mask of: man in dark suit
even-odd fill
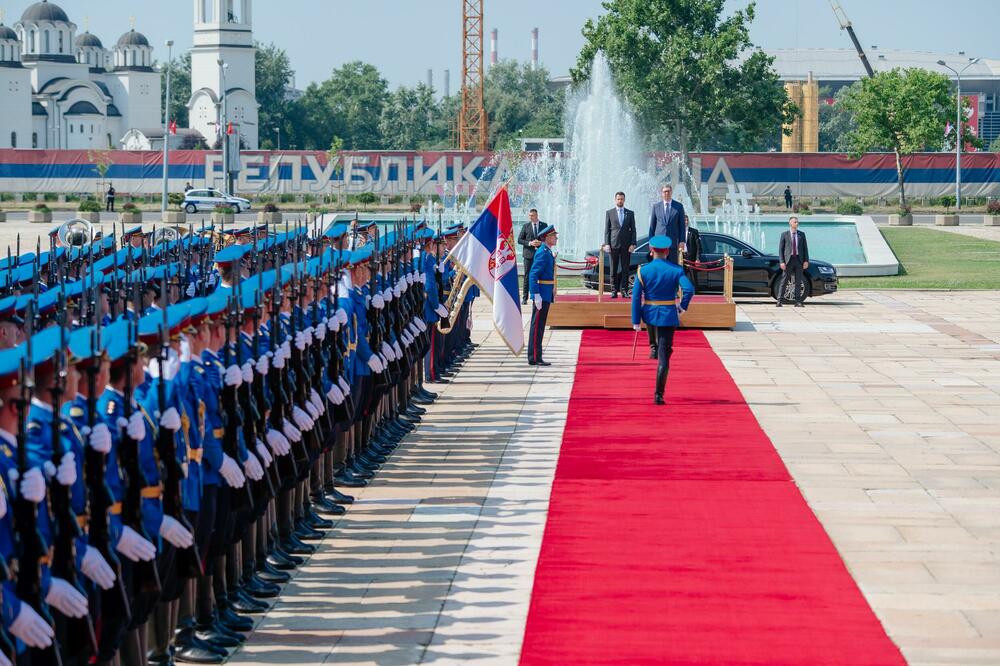
[[[524,268],[522,298],[522,305],[527,304],[529,292],[529,276],[534,256],[541,242],[537,237],[539,231],[545,226],[539,221],[537,209],[531,208],[528,213],[529,221],[522,226],[517,241],[522,248],[522,252]]]
[[[804,277],[804,270],[808,268],[809,262],[808,246],[805,234],[798,230],[799,223],[797,217],[793,216],[789,219],[789,230],[780,235],[779,250],[780,266],[783,272],[782,276],[779,282],[777,306],[781,308],[787,282],[791,276],[793,283],[793,290],[795,307],[804,307],[801,298],[805,292],[802,288]]]
[[[689,217],[685,214],[685,243],[686,249],[684,253],[685,271],[691,281],[694,285],[697,293],[699,285],[699,278],[700,272],[688,266],[689,264],[700,261],[701,249],[700,235],[698,229],[691,226]]]
[[[678,251],[682,252],[686,251],[684,227],[685,212],[683,206],[679,202],[672,200],[672,186],[668,184],[662,187],[662,201],[655,204],[652,209],[648,234],[650,238],[659,235],[670,237],[672,244],[668,258],[670,262],[677,263]]]
[[[684,222],[685,218],[685,212],[683,206],[679,202],[672,200],[672,188],[671,184],[666,184],[661,188],[662,201],[654,204],[651,213],[648,237],[663,236],[669,237],[671,242],[667,257],[668,261],[676,264],[678,260],[678,252],[687,252]],[[650,358],[656,358],[657,352],[656,327],[647,327],[647,331],[650,348]],[[652,253],[647,256],[652,262]]]
[[[623,291],[624,276],[629,272],[631,253],[635,250],[637,239],[634,212],[624,207],[625,195],[622,191],[615,194],[615,207],[606,212],[605,231],[605,243],[603,251],[610,253],[611,259],[612,281],[612,298],[617,298]]]

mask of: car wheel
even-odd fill
[[[811,281],[808,277],[798,284],[799,291],[798,298],[793,292],[794,286],[790,280],[785,286],[785,291],[782,300],[784,302],[790,302],[803,301],[810,297],[812,289]],[[771,292],[772,298],[777,301],[779,298],[778,290],[781,283],[781,277],[779,276],[772,282]]]
[[[191,203],[188,203],[185,207],[185,211],[189,214],[194,214],[197,212],[197,208],[195,204]]]
[[[624,287],[624,291],[623,295],[630,298],[635,283],[636,275],[634,272],[629,274],[627,281]]]

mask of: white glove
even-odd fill
[[[272,364],[276,369],[283,369],[285,365],[285,357],[283,353],[281,348],[278,348],[274,354]]]
[[[543,302],[542,298],[540,294],[535,294],[533,298],[534,306],[536,309],[541,310]]]
[[[287,455],[290,451],[290,444],[287,438],[281,433],[276,430],[271,429],[267,431],[265,436],[267,443],[276,456]]]
[[[384,369],[380,360],[377,355],[373,354],[368,360],[367,364],[372,371],[376,373],[381,373]]]
[[[386,341],[382,341],[379,349],[383,355],[389,360],[395,360],[395,355],[394,351],[390,345]]]
[[[255,365],[256,371],[259,374],[263,376],[267,374],[269,370],[270,364],[270,358],[266,355],[262,355],[257,361]]]
[[[418,279],[421,284],[426,285],[426,282],[427,278],[426,273],[421,272],[418,276]]]
[[[246,476],[253,481],[258,481],[263,478],[264,472],[260,462],[252,452],[248,451],[247,454],[247,459],[244,463],[244,467],[246,471]]]
[[[304,410],[297,406],[293,406],[292,412],[293,420],[297,428],[301,431],[307,431],[313,428],[314,422]]]
[[[407,285],[412,285],[414,281],[414,274],[411,272],[405,275],[405,279],[407,283]]]
[[[124,525],[121,536],[115,548],[120,553],[132,562],[145,561],[150,561],[154,559],[156,552],[156,548],[152,543],[141,536],[130,527]]]
[[[391,302],[392,298],[392,287],[387,286],[381,293],[386,303]]]
[[[301,331],[295,334],[295,344],[296,348],[300,351],[304,351],[306,344],[306,338],[304,332]]]
[[[166,381],[172,381],[178,373],[180,368],[180,359],[176,352],[171,349],[169,353],[167,361],[163,363],[162,372],[162,378]]]
[[[421,332],[426,332],[427,328],[426,322],[420,317],[415,317],[414,321],[418,327]]]
[[[407,329],[412,337],[415,338],[419,336],[422,331],[413,320],[407,325]]]
[[[448,309],[442,304],[439,304],[435,310],[435,311],[440,317],[445,318],[449,317],[450,313]]]
[[[196,286],[195,282],[191,282],[186,289],[185,293],[188,298],[193,298],[196,293]]]
[[[82,560],[81,571],[85,576],[104,590],[110,589],[113,585],[116,577],[113,571],[101,553],[95,548],[86,545]]]
[[[314,327],[310,326],[303,330],[304,337],[306,341],[306,345],[309,346],[313,343],[314,337],[313,339]]]
[[[350,395],[351,391],[350,385],[342,375],[337,377],[337,383],[345,396]]]
[[[186,363],[192,361],[192,355],[190,341],[186,335],[182,335],[180,342],[180,359],[182,363]]]
[[[49,590],[45,598],[45,602],[60,611],[63,615],[73,618],[80,618],[86,616],[88,612],[87,598],[79,590],[64,579],[53,576],[50,582]]]
[[[438,272],[443,274],[445,272],[445,268],[443,262],[435,264],[435,270]]]
[[[242,369],[238,366],[234,364],[226,368],[224,375],[224,382],[226,386],[233,386],[237,387],[241,385],[243,380]]]
[[[302,440],[302,435],[300,431],[285,418],[283,421],[283,433],[290,442],[298,442]]]
[[[0,519],[2,519],[6,516],[8,509],[7,496],[5,491],[0,490]]]
[[[256,442],[255,449],[259,458],[262,460],[264,467],[270,467],[273,460],[272,456],[265,445],[258,439]]]
[[[281,350],[283,358],[287,361],[291,356],[291,340],[286,339],[281,345]]]
[[[241,488],[244,484],[246,479],[243,472],[235,461],[227,454],[223,454],[223,461],[219,471],[228,485],[233,488]]]
[[[314,389],[310,389],[310,398],[311,402],[316,408],[319,414],[325,413],[325,405],[321,397],[318,392]]]
[[[103,454],[111,452],[112,444],[111,434],[108,426],[104,423],[95,424],[88,437],[88,444],[96,451]]]
[[[28,646],[34,648],[46,648],[52,644],[54,636],[54,629],[27,603],[22,600],[18,614],[10,625],[9,630],[11,634],[22,641]]]
[[[241,371],[243,382],[248,384],[252,383],[253,379],[253,365],[248,361],[243,364]]]
[[[678,316],[684,315],[685,311],[679,304],[676,307],[677,312]]]
[[[129,417],[126,428],[126,432],[127,436],[136,441],[140,441],[144,439],[146,434],[145,422],[141,411],[136,411]]]
[[[317,340],[321,341],[325,339],[326,331],[326,326],[325,322],[320,322],[317,326],[315,330],[315,336]]]
[[[341,323],[338,317],[335,315],[328,318],[326,324],[328,330],[332,332],[336,332],[340,330],[341,326]]]
[[[346,311],[342,308],[338,308],[336,314],[337,320],[341,326],[348,324],[348,319]]]
[[[182,424],[178,411],[173,407],[169,407],[162,415],[160,419],[160,426],[172,431],[178,431]]]
[[[404,329],[400,334],[400,338],[403,340],[404,346],[409,346],[412,344],[413,340],[412,336],[408,330]]]
[[[164,515],[162,518],[159,534],[163,539],[178,549],[185,549],[191,547],[194,542],[193,535],[180,522],[168,515]]]
[[[372,298],[371,302],[372,306],[378,309],[382,309],[385,305],[384,299],[381,294],[375,294]]]
[[[335,405],[339,405],[343,403],[345,396],[337,384],[333,384],[328,390],[326,394],[331,403]]]
[[[641,330],[641,324],[633,324],[632,326],[633,330],[637,332]]]
[[[21,496],[25,499],[36,504],[42,501],[45,496],[45,481],[41,471],[38,467],[33,467],[26,472],[19,486]],[[11,469],[9,475],[12,485],[16,484],[19,478],[19,474],[17,469]]]
[[[392,291],[393,295],[397,298],[401,297],[402,293],[406,283],[404,279],[403,281],[399,282],[394,286]]]
[[[55,475],[60,485],[67,486],[71,486],[77,481],[77,470],[74,452],[70,451],[63,455]]]
[[[398,341],[394,341],[392,346],[394,351],[396,355],[396,359],[403,359],[403,353]]]
[[[310,418],[314,421],[318,420],[320,414],[319,411],[310,398],[305,403],[305,408],[308,413]]]

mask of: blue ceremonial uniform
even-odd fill
[[[542,357],[542,345],[549,308],[555,297],[555,263],[554,256],[549,246],[543,242],[534,255],[528,281],[531,304],[531,319],[529,327],[528,352],[528,363],[532,365],[549,365]],[[551,226],[546,226],[539,233],[538,239],[543,240],[545,235],[555,231]],[[537,295],[541,301],[540,306],[536,305],[534,301]]]
[[[654,399],[655,404],[664,404],[663,397],[668,371],[675,329],[680,325],[677,300],[678,289],[682,292],[679,310],[686,310],[694,294],[693,286],[680,266],[663,258],[658,258],[641,267],[637,273],[632,295],[632,322],[634,327],[645,321],[650,332],[651,345],[655,344],[654,354],[658,361]],[[650,247],[657,252],[666,252],[673,244],[668,237],[660,235],[650,239]]]

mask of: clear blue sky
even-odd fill
[[[428,67],[434,70],[435,84],[440,88],[443,68],[450,68],[452,92],[457,89],[461,63],[461,0],[255,0],[254,7],[255,38],[264,43],[274,42],[289,52],[299,88],[326,77],[332,68],[356,58],[376,64],[393,86],[424,81]],[[1000,58],[995,32],[1000,20],[999,0],[951,0],[945,3],[922,0],[840,0],[865,47],[876,43],[881,48],[925,49],[948,53],[964,50],[971,56]],[[540,60],[555,76],[568,73],[582,44],[580,29],[586,18],[601,14],[601,0],[486,0],[485,49],[489,49],[489,29],[498,28],[500,58],[529,59],[531,27],[540,28]],[[85,15],[89,16],[90,28],[109,47],[129,28],[129,15],[136,15],[136,28],[149,37],[158,59],[165,58],[164,40],[173,38],[176,52],[192,45],[192,0],[51,0],[63,7],[82,32]],[[760,0],[752,37],[762,47],[852,47],[846,33],[841,32],[827,0]],[[27,0],[0,0],[7,26],[14,23],[31,1]],[[729,10],[747,5],[745,0],[726,0]]]

